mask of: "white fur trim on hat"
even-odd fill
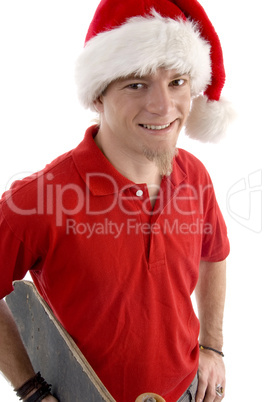
[[[153,72],[160,67],[177,70],[182,74],[189,74],[191,79],[191,87],[192,95],[195,96],[204,91],[209,84],[211,79],[210,44],[201,37],[196,24],[190,21],[176,20],[165,18],[153,10],[152,15],[145,17],[132,17],[124,24],[112,30],[102,32],[88,41],[77,61],[76,68],[76,81],[78,89],[78,96],[84,107],[94,109],[93,103],[112,81],[132,74],[145,75]]]
[[[187,121],[185,131],[190,138],[196,139],[202,142],[209,142],[218,143],[225,135],[229,124],[233,121],[236,116],[235,111],[234,111],[230,102],[222,98],[218,101],[211,101],[204,95],[193,99],[190,114]]]

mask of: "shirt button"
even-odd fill
[[[136,196],[141,197],[143,195],[143,191],[139,189],[136,193]]]

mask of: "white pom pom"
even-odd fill
[[[191,138],[196,139],[202,142],[210,142],[217,143],[225,136],[228,126],[234,119],[236,115],[232,107],[231,103],[224,99],[220,99],[219,101],[209,101],[207,97],[201,95],[193,100],[191,111],[186,124],[186,134]]]

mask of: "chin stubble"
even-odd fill
[[[166,150],[155,150],[147,148],[143,148],[143,153],[148,160],[154,162],[158,169],[161,176],[168,176],[172,173],[173,165],[173,160],[175,156],[176,156],[178,152],[177,148],[174,147]]]

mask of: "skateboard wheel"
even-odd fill
[[[162,397],[154,393],[146,393],[139,395],[135,402],[166,402]]]

